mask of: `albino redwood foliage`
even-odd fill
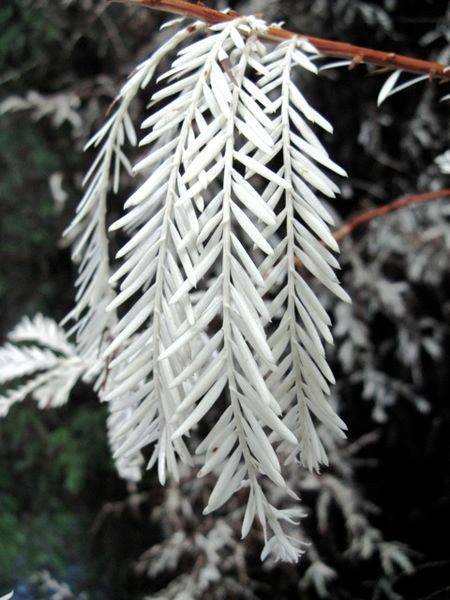
[[[41,409],[59,406],[67,402],[69,394],[73,386],[86,369],[86,365],[66,338],[65,332],[53,321],[38,314],[31,320],[26,318],[13,329],[9,336],[10,341],[0,348],[0,385],[11,384],[16,380],[22,380],[20,384],[0,396],[0,416],[5,416],[13,404],[23,401],[27,396],[32,395],[37,401]]]
[[[160,483],[179,478],[179,463],[201,464],[199,477],[215,472],[218,476],[204,513],[219,509],[236,491],[245,488],[246,505],[241,534],[245,538],[257,516],[266,541],[262,555],[295,562],[302,552],[302,544],[283,528],[302,516],[300,509],[274,507],[265,492],[268,485],[279,487],[286,497],[297,498],[287,485],[280,464],[297,461],[312,471],[329,462],[316,425],[321,424],[334,436],[344,437],[345,425],[327,401],[334,378],[326,361],[324,342],[332,342],[329,319],[306,272],[344,301],[350,301],[337,280],[336,243],[328,227],[334,223],[320,196],[334,198],[340,191],[329,172],[345,177],[345,172],[331,160],[315,132],[315,126],[331,133],[332,127],[309,103],[294,81],[294,69],[316,73],[317,52],[309,43],[293,39],[268,47],[257,38],[268,26],[256,17],[243,17],[210,27],[200,22],[181,30],[140,65],[122,89],[106,123],[87,145],[98,147],[97,156],[85,179],[86,191],[67,234],[75,239],[73,257],[79,264],[76,303],[68,318],[78,343],[73,347],[60,329],[40,317],[19,326],[12,335],[12,341],[38,341],[39,347],[6,347],[2,350],[9,379],[31,376],[31,381],[2,400],[5,408],[31,391],[42,405],[63,403],[78,377],[93,382],[102,400],[109,403],[108,435],[120,474],[133,482],[140,478],[143,447],[154,447],[147,468],[157,464]],[[176,48],[178,53],[168,70],[159,76],[157,89],[150,100],[150,112],[143,122],[142,157],[132,169],[125,148],[138,142],[128,108],[139,91],[150,83],[162,59]],[[137,178],[139,185],[125,203],[123,215],[107,230],[108,193],[119,189],[122,167]],[[110,266],[109,233],[119,232],[124,242]],[[306,268],[303,274],[297,272],[299,262]]]
[[[427,567],[426,549],[441,553],[446,540],[431,545],[420,533],[443,525],[441,512],[423,510],[424,494],[410,501],[418,484],[437,500],[443,478],[429,478],[430,469],[445,471],[445,395],[441,395],[448,333],[448,280],[450,152],[441,119],[448,102],[449,49],[444,7],[438,8],[432,24],[417,22],[418,6],[408,17],[432,61],[387,52],[389,39],[399,51],[410,43],[396,2],[382,7],[360,0],[297,2],[288,22],[297,33],[278,25],[184,0],[123,0],[184,16],[154,32],[152,17],[143,9],[111,7],[112,22],[93,1],[54,3],[42,0],[38,11],[68,38],[58,67],[45,62],[46,39],[39,40],[38,74],[49,68],[47,91],[25,91],[41,81],[34,69],[5,72],[6,90],[21,89],[0,102],[0,114],[26,154],[15,156],[7,134],[5,190],[14,190],[17,181],[38,185],[46,173],[56,212],[60,214],[79,171],[47,173],[56,162],[33,169],[35,149],[47,147],[47,135],[34,147],[34,136],[23,138],[15,113],[25,111],[43,127],[65,128],[48,142],[59,154],[83,139],[111,94],[111,82],[130,60],[129,52],[141,37],[156,50],[133,71],[106,112],[105,123],[86,145],[92,164],[84,179],[84,193],[62,244],[71,244],[77,272],[75,303],[61,326],[41,315],[21,320],[0,349],[0,417],[12,412],[0,435],[6,459],[6,495],[14,499],[24,463],[11,467],[9,448],[29,460],[41,444],[51,472],[62,465],[65,487],[71,494],[73,475],[67,458],[75,451],[76,498],[87,500],[82,520],[95,509],[90,530],[95,549],[106,533],[109,547],[126,542],[135,557],[129,575],[149,577],[147,599],[267,597],[274,586],[283,597],[397,597],[417,581],[407,546],[425,548],[424,557],[414,560]],[[35,286],[65,258],[44,252],[28,265],[21,252],[11,252],[41,217],[33,195],[11,222],[16,194],[6,199],[4,257],[18,293],[8,291],[4,317],[7,322],[28,286],[23,275],[37,267]],[[92,450],[98,446],[96,423],[72,417],[84,396],[89,385],[105,405],[107,437],[117,472],[126,482],[118,496],[105,479],[102,510],[92,499]],[[114,551],[105,579],[103,559],[88,566],[100,594],[127,596]],[[36,574],[27,582],[38,596],[78,596],[78,581],[74,590],[54,579],[58,565]],[[20,416],[14,404],[30,399],[40,408],[57,408],[73,397],[75,404],[63,413],[67,431],[57,414],[20,436],[35,419],[33,409]],[[251,3],[238,5],[243,12],[284,13],[289,3]],[[156,531],[138,558],[133,530],[144,523]],[[363,26],[378,50],[330,40],[360,35]],[[333,126],[308,102],[317,97],[340,128],[333,140]],[[331,144],[352,172],[350,181],[328,154]],[[395,521],[402,543],[385,538],[386,516]],[[19,543],[31,525],[34,532],[33,509],[19,529]],[[21,575],[7,573],[3,595]],[[35,476],[45,477],[41,462],[29,464]],[[392,96],[405,89],[411,95],[400,105]],[[417,423],[426,455],[417,453]],[[343,411],[353,433],[347,443]],[[81,56],[90,66],[84,75],[79,70]],[[4,21],[15,29],[15,11]],[[254,565],[257,551],[267,563]],[[84,51],[77,43],[83,25]],[[153,488],[157,476],[165,489]]]

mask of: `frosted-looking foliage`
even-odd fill
[[[121,282],[119,291],[107,308],[111,313],[127,302],[127,309],[112,330],[112,340],[105,352],[115,384],[106,399],[123,396],[123,403],[136,406],[118,434],[125,437],[115,456],[121,457],[150,443],[156,444],[149,466],[157,461],[160,482],[166,481],[166,471],[178,479],[178,459],[190,465],[191,459],[183,438],[218,403],[224,403],[223,414],[195,451],[205,456],[201,476],[217,469],[221,473],[204,513],[218,509],[239,487],[248,487],[248,503],[241,534],[247,535],[256,514],[268,535],[263,558],[270,552],[285,560],[295,560],[301,549],[281,530],[280,521],[292,519],[296,511],[280,511],[270,504],[259,480],[262,473],[278,486],[286,489],[277,452],[296,457],[298,442],[302,463],[313,469],[327,460],[314,426],[312,414],[341,436],[343,425],[325,399],[332,376],[325,360],[321,337],[330,342],[329,321],[310,286],[295,271],[295,260],[302,260],[313,275],[346,301],[333,270],[338,262],[319,242],[323,240],[334,250],[338,249],[326,224],[331,222],[315,191],[334,197],[339,190],[323,171],[323,167],[345,174],[329,157],[307,122],[316,123],[329,131],[332,127],[310,106],[290,78],[293,65],[317,72],[307,55],[315,50],[296,41],[278,46],[269,53],[255,37],[266,25],[254,18],[246,18],[210,28],[212,34],[181,50],[169,71],[159,78],[167,84],[153,95],[152,104],[158,107],[142,124],[150,130],[140,145],[153,145],[133,170],[152,173],[125,203],[126,214],[111,226],[132,234],[117,256],[123,263],[109,281]],[[272,167],[278,155],[284,160],[281,169]],[[285,303],[289,307],[284,320],[279,317]],[[294,378],[285,375],[292,365]]]
[[[87,145],[99,149],[85,180],[86,192],[66,233],[74,242],[73,259],[79,264],[76,303],[68,318],[77,347],[69,345],[60,329],[40,317],[19,327],[12,336],[17,343],[46,330],[37,347],[8,346],[3,347],[5,380],[38,375],[3,399],[4,408],[32,393],[41,406],[62,404],[81,374],[110,406],[109,438],[119,472],[129,480],[139,481],[142,462],[141,448],[154,445],[148,468],[156,463],[160,481],[179,478],[179,462],[192,466],[191,451],[202,457],[201,477],[214,472],[220,474],[205,509],[205,515],[221,507],[234,493],[243,488],[247,498],[241,536],[248,535],[256,516],[263,527],[265,546],[261,556],[296,562],[304,546],[281,527],[282,523],[294,523],[302,513],[298,508],[279,509],[269,501],[266,489],[270,482],[295,499],[282,473],[281,461],[301,463],[312,471],[329,462],[316,427],[321,423],[339,438],[346,427],[326,399],[334,379],[326,361],[323,341],[331,343],[330,320],[306,278],[297,272],[299,263],[331,292],[348,302],[335,274],[337,245],[328,227],[334,222],[318,195],[334,198],[340,190],[325,171],[346,175],[330,158],[313,130],[314,124],[331,133],[333,127],[310,105],[291,77],[294,67],[317,74],[315,48],[297,39],[268,48],[257,39],[268,25],[253,16],[218,25],[195,24],[179,31],[139,66],[120,92],[106,123]],[[138,145],[148,149],[133,168],[124,147],[138,143],[129,108],[138,91],[150,83],[162,58],[179,46],[178,53],[169,70],[158,76],[159,87],[150,100],[151,113],[141,125],[147,132]],[[109,191],[118,192],[122,169],[143,181],[125,203],[123,215],[108,229],[128,238],[117,253],[118,268],[110,264],[107,218]],[[196,449],[185,441],[205,418],[210,430]],[[210,420],[213,407],[217,420]]]
[[[8,335],[9,340],[0,350],[0,385],[8,386],[8,390],[0,397],[0,416],[6,416],[12,405],[31,397],[36,401],[40,409],[58,408],[66,403],[73,388],[80,379],[89,384],[93,384],[91,365],[78,354],[76,346],[69,341],[66,332],[52,320],[39,314],[32,319],[25,317]],[[141,473],[142,456],[137,452],[127,457],[117,460],[116,465],[119,475],[129,481],[139,481]],[[108,435],[113,453],[116,447],[117,430],[123,420],[123,408],[113,401],[108,404],[109,414],[107,422]],[[100,400],[104,396],[100,392]]]
[[[435,160],[435,161],[442,173],[446,174],[450,174],[450,150],[447,150],[446,152],[438,156]]]
[[[74,592],[68,584],[57,579],[47,571],[42,571],[31,575],[30,582],[34,591],[41,597],[50,600],[88,600],[88,596],[85,592],[78,593]]]
[[[372,416],[377,423],[389,424],[389,414],[395,407],[411,404],[422,414],[428,414],[432,408],[424,384],[428,375],[426,365],[437,364],[443,359],[447,325],[445,296],[443,292],[448,271],[448,254],[450,246],[450,231],[448,225],[449,207],[447,202],[436,202],[419,208],[402,211],[371,223],[364,235],[343,239],[342,248],[345,287],[353,299],[351,311],[346,305],[328,304],[330,299],[323,298],[323,303],[333,309],[336,360],[346,376],[346,386],[354,385],[362,398],[372,407]],[[430,185],[440,186],[435,165],[422,174],[422,179]],[[383,322],[386,334],[378,341],[374,335],[374,324],[377,320]],[[427,289],[429,308],[419,310],[418,300],[423,289]],[[389,264],[395,264],[395,278],[389,268]],[[398,366],[394,371],[386,367],[393,364]],[[345,391],[338,382],[338,394]],[[441,181],[445,186],[445,173]]]
[[[27,396],[33,396],[40,408],[49,408],[59,406],[67,402],[71,389],[86,369],[86,365],[80,357],[76,354],[75,349],[68,341],[65,333],[55,322],[40,315],[36,315],[33,320],[26,318],[13,329],[9,336],[10,341],[0,348],[0,385],[8,384],[9,389],[0,396],[0,415],[5,416],[13,404],[23,401]]]
[[[155,521],[164,509],[169,533],[139,561],[139,568],[153,578],[166,571],[177,570],[186,556],[199,562],[194,572],[181,572],[157,598],[197,598],[220,581],[229,595],[258,596],[234,574],[244,572],[253,559],[235,537],[256,539],[269,566],[275,561],[296,562],[309,546],[309,563],[301,584],[325,598],[337,575],[313,540],[327,531],[335,507],[343,520],[348,556],[379,560],[384,575],[410,566],[402,546],[385,542],[368,517],[370,510],[354,485],[351,458],[343,449],[346,427],[330,397],[335,380],[327,360],[327,347],[338,337],[337,363],[372,404],[375,421],[383,422],[398,396],[408,397],[424,412],[429,404],[400,378],[385,374],[368,339],[368,326],[349,306],[350,296],[364,302],[369,317],[381,307],[399,321],[406,319],[407,285],[388,279],[383,270],[385,257],[398,251],[397,226],[403,234],[417,228],[416,215],[378,225],[378,236],[368,236],[368,251],[377,258],[366,269],[348,240],[345,264],[356,273],[353,281],[345,274],[342,288],[337,277],[339,248],[331,231],[336,217],[329,204],[341,193],[337,181],[347,173],[331,159],[320,138],[323,132],[332,134],[332,125],[307,101],[306,78],[318,74],[318,52],[305,40],[295,39],[278,44],[261,43],[267,23],[256,17],[242,17],[212,27],[198,21],[176,32],[136,69],[117,95],[105,123],[86,146],[98,152],[84,180],[85,192],[65,236],[73,243],[73,259],[78,267],[75,305],[65,320],[69,332],[42,316],[19,323],[0,353],[0,383],[12,386],[0,399],[0,413],[5,415],[12,404],[32,395],[42,409],[64,404],[77,380],[91,385],[108,407],[108,439],[119,475],[130,482],[139,482],[144,468],[156,467],[160,483],[167,486],[167,504],[155,510]],[[439,323],[420,318],[413,340],[410,328],[399,326],[391,348],[416,378],[422,353],[438,356]],[[419,256],[404,257],[411,280],[443,276],[442,253],[432,244]],[[400,83],[401,72],[390,73],[379,94],[379,105],[397,92],[425,79],[421,76]],[[305,513],[296,502],[301,489],[312,495],[318,530],[311,534],[300,522]],[[432,223],[427,235],[448,242],[439,207],[426,209]],[[145,97],[148,112],[137,128],[131,104],[139,96]],[[119,206],[120,186],[125,175],[137,182],[123,206]],[[385,13],[357,3],[366,21],[382,22]],[[196,512],[203,511],[205,526],[190,536]],[[439,263],[434,275],[427,272],[424,256]],[[16,99],[2,110],[33,108]],[[444,154],[435,161],[443,173],[448,172]],[[109,223],[111,193],[115,194],[113,223]],[[228,511],[226,520],[209,515],[219,509]],[[190,476],[193,468],[204,486]]]
[[[38,121],[46,117],[50,117],[54,127],[59,127],[66,122],[70,124],[74,132],[80,131],[82,124],[82,120],[78,112],[81,103],[80,99],[75,93],[71,92],[45,96],[35,91],[30,91],[24,98],[17,96],[11,96],[0,102],[0,116],[10,112],[26,111],[30,111],[33,119]]]
[[[147,596],[147,600],[195,599],[204,595],[213,600],[232,597],[255,600],[265,593],[265,584],[254,571],[254,555],[252,550],[260,541],[261,532],[253,528],[248,545],[240,544],[235,533],[239,530],[243,508],[235,497],[225,520],[219,517],[199,522],[198,506],[202,504],[201,489],[196,479],[184,471],[181,486],[170,483],[166,489],[164,505],[153,508],[151,518],[155,524],[164,521],[164,540],[153,546],[141,556],[136,565],[137,572],[145,575],[158,586],[159,592]],[[295,491],[301,490],[308,498],[308,510],[314,513],[314,523],[305,528],[300,524],[301,536],[308,543],[305,569],[298,571],[296,565],[280,565],[270,561],[264,562],[264,577],[279,575],[278,581],[288,582],[291,578],[305,593],[315,593],[321,598],[332,597],[339,588],[339,575],[329,562],[329,550],[326,543],[315,543],[325,536],[331,546],[336,543],[334,526],[337,520],[344,529],[342,555],[361,566],[365,563],[378,564],[379,584],[390,589],[390,579],[400,572],[411,570],[411,563],[406,550],[401,544],[384,540],[380,531],[373,527],[371,520],[377,510],[360,495],[354,481],[354,468],[358,452],[376,442],[376,435],[371,434],[346,447],[324,433],[323,440],[333,472],[322,477],[306,470],[299,472],[295,465],[289,465],[286,478]],[[280,494],[273,488],[273,501],[280,501]],[[169,582],[160,588],[158,583],[165,576]],[[197,568],[184,567],[194,563]]]

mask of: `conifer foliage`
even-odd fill
[[[1,413],[31,393],[43,407],[61,405],[79,377],[91,383],[110,408],[109,437],[119,473],[131,481],[139,480],[142,467],[156,465],[161,484],[179,477],[179,464],[200,465],[199,476],[218,473],[204,513],[219,509],[237,490],[245,490],[246,505],[241,532],[245,538],[257,516],[266,540],[262,555],[295,562],[302,553],[302,543],[286,529],[301,516],[301,509],[273,506],[266,493],[267,486],[277,486],[286,498],[297,499],[284,480],[281,464],[297,462],[313,472],[328,462],[317,428],[320,423],[335,437],[345,437],[346,426],[327,401],[334,379],[326,360],[324,341],[331,344],[330,319],[316,294],[315,279],[343,301],[350,301],[336,277],[338,245],[330,231],[334,221],[320,198],[334,198],[340,191],[334,179],[347,174],[331,160],[317,134],[321,130],[332,133],[332,126],[310,104],[294,81],[294,71],[317,73],[315,47],[296,38],[277,44],[263,44],[258,38],[269,26],[257,17],[243,17],[211,26],[199,21],[180,30],[137,68],[119,93],[108,120],[87,146],[97,148],[97,155],[85,179],[85,192],[66,234],[74,240],[73,257],[78,266],[75,306],[67,318],[68,332],[41,316],[22,322],[0,352],[0,382],[26,380],[0,399]],[[107,228],[109,194],[118,192],[123,170],[136,179],[135,190],[125,202],[122,216]],[[129,110],[132,100],[156,78],[156,90],[149,100],[149,112],[142,124],[143,136],[139,141]],[[111,262],[109,240],[116,234],[125,241]],[[126,152],[138,143],[143,154],[133,167]],[[159,67],[172,53],[176,55],[165,73]],[[150,460],[144,464],[143,449],[151,448]]]

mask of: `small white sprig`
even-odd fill
[[[5,394],[0,396],[0,416],[6,416],[13,404],[23,401],[27,396],[32,396],[37,401],[40,408],[57,407],[67,402],[71,390],[75,384],[86,370],[86,364],[75,354],[75,349],[68,341],[65,333],[55,322],[38,314],[33,320],[25,318],[14,328],[9,337],[10,341],[0,348],[0,384],[11,386]]]

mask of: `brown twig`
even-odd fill
[[[450,189],[444,189],[438,191],[412,195],[398,199],[381,207],[367,211],[350,219],[349,222],[334,233],[334,238],[338,241],[348,235],[361,226],[375,219],[386,215],[397,210],[413,205],[432,201],[450,196]],[[303,262],[296,256],[295,265],[298,270],[302,268]]]
[[[297,37],[307,40],[318,50],[325,55],[340,58],[346,58],[352,61],[353,66],[364,63],[394,70],[399,69],[409,72],[429,75],[430,79],[434,78],[443,81],[450,81],[450,67],[433,61],[428,61],[363,47],[350,44],[311,36],[286,30],[277,26],[270,26],[261,38],[271,41],[281,41]],[[235,10],[227,13],[216,11],[200,2],[195,4],[184,0],[110,0],[116,2],[135,4],[189,18],[194,18],[213,24],[228,21],[240,16]]]
[[[347,224],[334,233],[335,240],[339,240],[351,233],[356,229],[365,224],[375,219],[408,206],[432,201],[450,196],[450,188],[437,191],[412,195],[398,199],[385,205],[365,212],[352,218]]]

